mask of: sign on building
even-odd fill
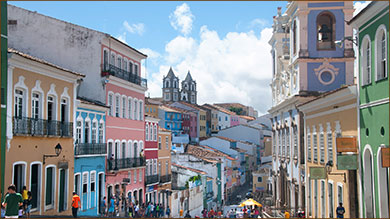
[[[337,169],[340,170],[357,170],[358,168],[358,155],[356,154],[347,154],[343,155],[339,154],[337,156]]]
[[[310,176],[310,180],[322,179],[326,179],[326,168],[324,167],[309,167]]]
[[[381,153],[382,161],[382,167],[385,168],[389,168],[390,166],[390,148],[382,148],[381,151],[382,155]]]
[[[355,154],[358,150],[356,141],[356,137],[340,137],[336,138],[336,143],[337,153],[348,152],[355,152]]]

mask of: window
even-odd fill
[[[316,163],[318,160],[318,147],[317,134],[314,126],[313,129],[313,150],[314,156],[313,154],[313,159]]]
[[[122,97],[122,118],[126,118],[125,114],[126,116],[126,104],[127,100],[126,102],[126,97]]]
[[[84,143],[89,143],[89,139],[90,127],[90,122],[88,121],[85,122],[84,133]]]
[[[133,63],[129,61],[129,72],[132,73],[133,73]]]
[[[113,95],[111,94],[108,95],[108,99],[109,113],[107,113],[111,116],[113,116]]]
[[[321,131],[319,138],[320,152],[320,162],[323,163],[325,162],[325,152],[324,137],[324,133]]]
[[[153,141],[153,137],[154,133],[153,132],[153,125],[151,122],[150,127],[150,131],[149,129],[150,133],[150,141]]]
[[[293,28],[292,26],[293,32],[293,38],[292,36],[293,43],[292,41],[293,45],[293,53],[295,56],[297,49],[297,29],[296,20],[294,20],[293,23]],[[273,51],[273,56],[275,56],[275,54]]]
[[[138,65],[136,64],[134,64],[134,74],[137,75],[138,75]]]
[[[75,177],[74,180],[74,190],[79,196],[80,192],[80,174],[78,174],[73,177]]]
[[[287,147],[286,156],[289,157],[290,155],[290,132],[288,127],[286,130],[286,149]]]
[[[161,136],[159,136],[158,139],[158,148],[161,149]]]
[[[76,125],[76,143],[81,143],[81,138],[82,136],[81,137],[82,133],[81,135],[82,131],[82,122],[81,120],[77,120]]]
[[[82,184],[82,193],[85,194],[87,193],[88,187],[88,173],[83,173]]]
[[[333,218],[334,205],[333,194],[333,184],[329,182],[328,185],[328,193],[329,209],[329,217],[332,218]]]
[[[166,140],[165,144],[166,142],[166,149],[169,149],[169,138],[167,135],[165,140]]]
[[[40,117],[41,107],[40,94],[38,93],[33,93],[32,96],[32,118],[35,119],[39,119]]]
[[[148,141],[149,141],[149,124],[146,124],[145,129],[145,140]]]
[[[48,98],[47,105],[47,119],[50,121],[55,120],[55,98],[53,96],[49,96]]]
[[[131,171],[128,172],[129,184],[131,184],[132,179],[131,175],[132,177],[131,172]]]
[[[225,117],[225,121],[228,121],[228,117],[226,115]]]
[[[298,137],[297,126],[295,126],[293,127],[293,131],[294,143],[293,141],[294,147],[293,145],[294,149],[294,157],[297,157],[298,155]]]
[[[122,67],[122,59],[123,58],[119,57],[117,59],[117,66],[120,70]]]
[[[134,170],[134,183],[137,183],[137,170]]]
[[[116,117],[120,117],[120,99],[118,95],[117,95],[115,99],[115,115]]]
[[[154,125],[154,139],[152,140],[156,141],[157,139],[157,125]]]
[[[134,118],[132,119],[137,120],[139,120],[137,118],[138,114],[137,110],[138,106],[138,104],[137,100],[134,100]]]
[[[154,163],[152,164],[154,164],[153,169],[154,174],[156,175],[157,173],[157,159],[154,159]]]
[[[126,142],[122,142],[121,157],[122,158],[126,158]]]
[[[307,154],[308,152],[307,157],[308,161],[311,161],[312,153],[312,149],[311,145],[312,147],[311,138],[310,129],[307,129],[307,146],[308,150]]]
[[[111,60],[111,65],[115,66],[115,55],[113,52],[111,55],[111,59],[110,62]]]
[[[158,171],[160,172],[158,172],[161,177],[162,173],[161,160],[158,164]]]
[[[334,41],[335,35],[335,19],[333,14],[328,11],[319,14],[317,18],[317,49],[321,50],[325,50],[334,49],[335,47]]]
[[[361,51],[362,57],[362,68],[363,66],[362,73],[362,84],[365,85],[371,83],[371,45],[370,47],[371,42],[367,34],[366,37],[364,37],[362,45],[362,53]]]
[[[387,77],[387,46],[386,33],[386,29],[385,27],[381,25],[378,29],[376,35],[375,44],[376,42],[376,69],[377,75],[376,79],[379,80],[383,79]]]
[[[99,143],[104,143],[104,138],[103,140],[104,135],[103,137],[104,133],[104,129],[103,122],[100,122],[99,125],[99,136],[98,140],[99,138]]]
[[[333,138],[331,130],[330,123],[328,123],[327,134],[327,149],[328,149],[327,153],[328,153],[327,157],[328,161],[333,161]]]
[[[107,50],[104,50],[103,53],[103,59],[104,69],[102,70],[108,70],[108,54]]]
[[[262,182],[262,177],[258,177],[257,181],[260,182]]]
[[[139,120],[142,121],[143,121],[143,104],[141,100],[139,103]]]
[[[22,90],[18,89],[16,89],[15,92],[15,111],[14,115],[17,117],[23,117],[25,109],[24,108],[24,92]]]
[[[308,208],[309,206],[308,212],[308,216],[311,216],[312,214],[312,194],[311,196],[312,192],[311,188],[312,186],[312,182],[309,178],[308,182],[309,180],[308,185]]]
[[[68,106],[67,101],[68,103],[67,99],[63,99],[65,98],[61,99],[60,113],[61,119],[60,121],[63,122],[67,122],[68,120]]]
[[[132,115],[131,117],[132,113],[132,100],[130,99],[128,99],[128,119],[132,119]]]
[[[323,218],[327,217],[325,215],[325,181],[321,181],[321,217]]]
[[[123,60],[123,67],[124,71],[128,72],[127,71],[127,66],[128,68],[127,64],[127,60]]]
[[[45,200],[45,204],[46,206],[50,205],[54,205],[55,184],[55,168],[53,167],[47,167],[46,170],[46,183]]]
[[[97,141],[97,122],[93,122],[92,124],[92,128],[91,139],[92,143],[96,143]]]
[[[142,182],[143,177],[143,173],[141,168],[139,171],[139,182]]]
[[[343,189],[342,185],[338,185],[338,203],[344,203],[343,200]]]
[[[95,192],[96,173],[95,172],[91,172],[90,175],[90,188],[91,192]]]
[[[314,180],[314,200],[315,214],[315,218],[318,218],[318,180]]]

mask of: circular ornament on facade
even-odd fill
[[[335,78],[335,74],[332,72],[327,70],[323,70],[325,71],[321,71],[318,75],[318,78],[321,83],[325,85],[328,85],[334,82]]]

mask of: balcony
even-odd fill
[[[147,80],[137,75],[130,72],[124,70],[116,66],[109,64],[106,64],[102,65],[102,76],[111,75],[122,79],[141,86],[146,88],[147,86]]]
[[[214,194],[214,192],[212,191],[206,193],[206,198],[208,199],[213,198]]]
[[[50,120],[38,119],[26,117],[13,117],[13,131],[14,135],[20,135],[43,136],[48,136],[69,137],[73,137],[73,122],[65,122]]]
[[[166,183],[171,181],[171,174],[166,174],[168,175],[164,175],[160,176],[160,183]]]
[[[107,169],[110,171],[116,171],[120,169],[125,169],[138,167],[145,166],[145,159],[143,158],[137,157],[139,158],[128,158],[112,159],[108,159],[107,162]]]
[[[157,175],[152,175],[146,176],[146,185],[157,183],[159,182],[159,175],[155,174]]]
[[[78,145],[77,143],[74,149],[74,154],[75,156],[80,155],[105,155],[107,154],[107,150],[106,143],[79,143]]]

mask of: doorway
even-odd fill
[[[59,183],[60,181],[59,188],[59,212],[65,211],[66,209],[66,200],[67,194],[66,184],[67,178],[66,169],[60,169],[60,176]]]
[[[372,162],[372,155],[369,149],[366,149],[363,155],[363,168],[364,174],[363,172],[364,180],[364,195],[365,213],[365,217],[368,218],[374,218],[374,205],[373,188],[374,190],[373,183],[373,178],[372,167],[373,169]]]
[[[98,176],[98,202],[97,202],[99,207],[97,208],[99,208],[99,212],[101,212],[102,208],[101,210],[100,202],[102,201],[104,194],[104,180],[103,176],[104,177],[103,173],[100,173]]]
[[[32,166],[31,164],[30,185],[30,190],[32,194],[32,198],[31,202],[32,208],[33,211],[38,210],[40,207],[40,199],[41,195],[40,191],[41,179],[41,165],[39,164],[33,164]]]
[[[23,188],[24,185],[25,187],[25,164],[16,164],[15,166],[14,164],[13,177],[13,184],[14,184],[16,188],[16,192],[21,193]]]

